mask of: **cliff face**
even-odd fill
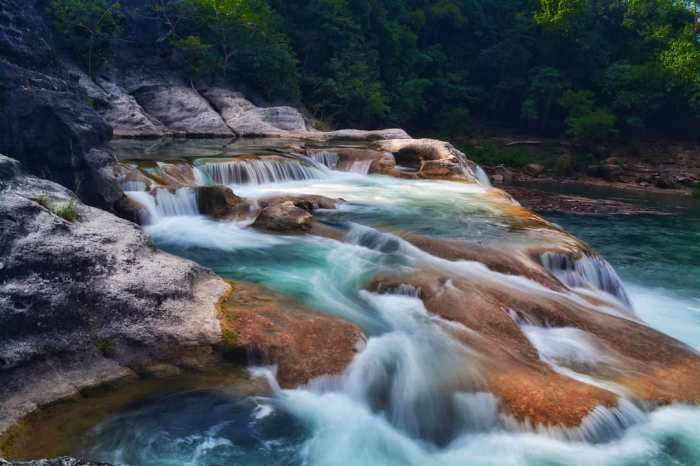
[[[98,149],[111,139],[112,129],[89,104],[89,100],[74,75],[70,73],[61,54],[57,50],[53,36],[39,10],[35,0],[0,0],[0,122],[0,152],[21,161],[30,172],[57,182],[77,192],[82,199],[91,204],[108,208],[121,194],[109,173],[113,156]]]

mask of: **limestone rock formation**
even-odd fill
[[[305,120],[299,111],[291,107],[286,106],[276,107],[257,107],[239,92],[213,87],[202,89],[201,93],[221,115],[225,122],[241,137],[252,137],[256,136],[271,137],[287,136],[290,132],[295,133],[304,133],[308,129]]]
[[[29,461],[10,462],[0,459],[0,466],[111,466],[105,463],[97,463],[89,461],[86,461],[70,457],[62,457],[58,458]]]
[[[193,137],[233,137],[234,133],[226,124],[222,118],[194,88],[181,85],[157,85],[140,87],[134,95],[137,101],[146,112],[166,127],[172,134]]]
[[[389,139],[375,142],[372,146],[373,149],[393,154],[397,165],[407,170],[415,173],[420,178],[435,178],[461,180],[477,182],[477,177],[475,173],[475,167],[467,160],[465,156],[449,143],[431,139]]]
[[[0,433],[14,420],[41,405],[75,393],[79,389],[130,374],[132,369],[180,355],[188,348],[210,347],[219,341],[221,335],[215,305],[229,287],[223,280],[193,263],[156,250],[136,225],[104,211],[84,205],[69,191],[55,183],[22,174],[18,161],[0,155],[0,379]]]

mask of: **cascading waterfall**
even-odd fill
[[[308,156],[319,163],[331,169],[336,169],[339,159],[337,152],[326,150],[318,150],[318,151],[309,152]]]
[[[209,160],[197,163],[196,168],[215,184],[230,185],[257,185],[293,181],[316,179],[326,177],[327,173],[319,164],[313,165],[304,161],[291,158],[281,158],[263,157],[259,159],[237,159],[221,161]]]
[[[383,226],[388,217],[382,209],[393,209],[402,218],[395,230],[428,225],[431,232],[442,228],[449,238],[457,228],[452,217],[469,216],[464,206],[484,190],[476,185],[329,174],[327,168],[337,167],[337,154],[321,152],[295,158],[200,160],[196,164],[202,184],[257,185],[238,189],[237,194],[254,197],[275,194],[323,194],[348,200],[336,217],[318,217],[348,231],[342,241],[312,236],[276,236],[227,222],[214,222],[196,215],[196,195],[191,189],[127,192],[144,206],[153,220],[146,230],[160,246],[209,266],[224,277],[257,282],[301,301],[307,306],[355,322],[369,337],[344,374],[316,378],[300,389],[282,390],[276,384],[273,367],[252,371],[268,380],[273,392],[270,396],[248,397],[242,405],[200,394],[157,411],[136,406],[128,416],[114,418],[97,429],[92,443],[95,459],[148,466],[220,464],[234,465],[381,466],[538,466],[543,464],[581,466],[700,464],[700,451],[694,445],[700,414],[696,408],[671,406],[649,413],[617,387],[588,375],[596,365],[625,367],[593,335],[574,327],[552,327],[513,310],[511,314],[547,370],[617,393],[618,405],[594,408],[577,427],[536,427],[508,416],[499,397],[484,391],[483,376],[487,373],[479,353],[454,335],[472,331],[458,322],[448,321],[429,312],[421,298],[434,292],[402,283],[365,291],[372,278],[383,272],[392,276],[424,270],[492,283],[505,293],[523,293],[569,305],[628,318],[620,309],[631,305],[618,274],[602,258],[544,254],[540,262],[569,289],[553,290],[527,278],[499,273],[476,261],[450,261],[430,254],[398,236],[353,221]],[[488,179],[478,165],[465,170],[487,187]],[[581,296],[610,296],[611,306],[594,304]],[[281,185],[278,192],[273,183],[318,179],[323,181]],[[432,210],[417,210],[431,202]]]
[[[172,191],[166,188],[156,188],[152,192],[142,191],[125,191],[125,194],[139,205],[145,210],[145,218],[142,218],[142,224],[152,224],[165,217],[184,216],[195,216],[199,215],[199,211],[196,191],[191,188],[185,187]]]
[[[573,288],[593,288],[612,295],[630,309],[632,306],[623,284],[617,273],[607,261],[599,257],[586,256],[579,258],[574,258],[569,255],[548,252],[541,255],[541,261],[544,267],[548,270],[559,280],[564,284]]]
[[[372,164],[372,160],[354,160],[350,166],[349,171],[355,173],[367,175],[369,171]]]
[[[474,173],[476,177],[480,184],[485,186],[488,187],[492,187],[489,177],[480,165],[476,164],[474,169]]]

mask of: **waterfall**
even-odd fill
[[[320,150],[309,153],[308,156],[319,163],[331,169],[336,169],[339,159],[338,155],[336,152],[325,150]]]
[[[151,192],[141,191],[126,191],[125,194],[144,209],[145,214],[141,220],[145,224],[151,224],[164,217],[185,216],[194,216],[199,215],[199,211],[197,201],[197,194],[195,190],[185,187],[172,192],[166,188],[158,188]]]
[[[263,158],[259,159],[248,159],[217,161],[208,160],[197,165],[202,174],[216,184],[231,185],[243,185],[247,184],[256,185],[289,181],[316,179],[325,177],[326,173],[320,164],[314,165],[296,158]]]
[[[541,257],[542,265],[548,270],[562,283],[573,288],[590,288],[602,291],[616,298],[631,310],[632,305],[622,282],[615,270],[606,260],[596,256],[586,256],[576,259],[569,255],[550,252],[546,252]]]
[[[362,174],[368,174],[373,160],[357,160],[353,161],[349,169],[350,172]]]
[[[491,187],[492,186],[488,176],[481,166],[477,164],[475,164],[474,169],[474,173],[476,178],[479,182],[479,184],[489,187]]]

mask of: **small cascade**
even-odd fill
[[[587,256],[577,259],[569,255],[547,252],[541,256],[542,265],[562,283],[572,288],[589,288],[599,290],[613,296],[631,310],[632,305],[622,282],[615,270],[606,260],[596,256]]]
[[[127,181],[122,182],[122,190],[125,191],[146,191],[147,187],[145,182],[141,181],[136,181],[131,180]]]
[[[320,151],[315,151],[308,154],[308,157],[325,166],[331,169],[336,169],[339,159],[338,155],[336,152],[325,150],[318,150]]]
[[[474,168],[474,174],[476,178],[479,182],[479,184],[483,185],[487,187],[491,187],[492,185],[488,176],[481,166],[475,163]]]
[[[311,163],[296,158],[274,158],[270,157],[257,159],[238,159],[219,161],[208,160],[197,165],[203,179],[210,180],[215,184],[232,185],[259,185],[263,184],[316,179],[325,177],[326,173],[323,166],[319,164],[315,166]]]
[[[199,215],[196,191],[191,188],[186,187],[178,189],[173,192],[166,188],[158,188],[150,192],[144,191],[126,191],[125,194],[143,208],[145,214],[141,220],[145,224],[151,224],[164,217],[185,216],[195,216]]]
[[[369,172],[373,160],[357,160],[353,161],[348,170],[353,173],[357,173],[367,175]]]

